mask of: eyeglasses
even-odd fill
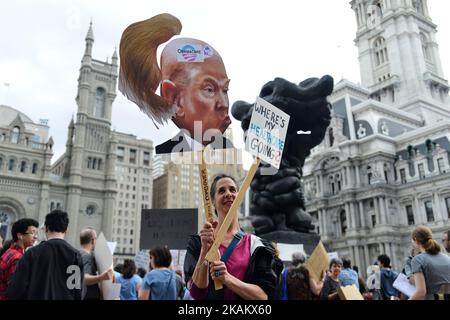
[[[38,237],[38,233],[25,233],[23,234],[31,235],[33,237]]]

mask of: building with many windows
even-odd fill
[[[330,99],[332,107],[332,122],[323,142],[313,150],[304,167],[304,180],[307,209],[314,219],[316,227],[329,250],[350,256],[353,262],[363,270],[375,261],[379,254],[385,253],[391,257],[394,268],[401,270],[404,259],[408,256],[411,248],[410,238],[413,228],[418,225],[425,225],[431,228],[438,238],[450,225],[450,116],[449,85],[443,74],[436,36],[436,26],[429,15],[426,0],[353,0],[350,5],[355,12],[357,23],[356,44],[358,48],[362,84],[357,85],[346,80],[338,82]]]
[[[32,217],[42,223],[46,214],[51,210],[61,208],[69,213],[70,225],[67,239],[77,247],[79,243],[79,233],[82,228],[89,226],[105,234],[108,241],[118,241],[117,253],[134,255],[139,245],[140,209],[152,207],[152,159],[153,145],[151,141],[137,138],[133,135],[112,131],[111,124],[112,104],[116,96],[118,69],[118,57],[115,51],[110,63],[93,59],[92,52],[94,38],[91,24],[87,34],[85,52],[83,56],[78,80],[77,105],[76,117],[70,121],[65,153],[51,165],[53,141],[48,135],[49,128],[44,120],[37,124],[19,111],[7,106],[0,106],[0,220],[2,231],[9,236],[11,224],[18,219],[25,217]]]
[[[198,164],[198,153],[186,153],[182,154],[162,155],[155,155],[154,162],[159,164],[154,167],[159,172],[155,175],[153,191],[153,208],[200,208],[201,217],[199,220],[201,224],[204,220],[203,203],[202,203]],[[210,158],[206,157],[209,180],[209,185],[217,174],[222,173],[229,174],[235,178],[240,186],[245,176],[245,172],[242,165],[242,150],[233,149],[213,150]],[[229,140],[233,141],[231,127],[226,131],[225,135]],[[246,210],[241,210],[242,215]],[[207,148],[207,152],[211,149]]]

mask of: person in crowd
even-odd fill
[[[12,239],[8,240],[7,240],[3,243],[3,247],[0,250],[0,257],[9,249],[14,242],[14,240]]]
[[[80,252],[64,240],[69,223],[68,213],[60,210],[55,210],[46,215],[44,225],[47,241],[43,242],[36,246],[29,248],[25,253],[23,257],[18,263],[10,284],[7,290],[7,298],[13,300],[82,300],[82,290],[84,283],[84,271],[82,258]]]
[[[416,291],[409,299],[412,300],[435,299],[436,295],[445,287],[447,288],[446,293],[450,293],[448,289],[450,286],[450,258],[448,255],[441,253],[441,249],[438,243],[433,239],[431,230],[427,227],[423,226],[418,226],[412,233],[412,241],[414,248],[419,250],[422,253],[417,255],[411,260],[411,265]],[[447,294],[445,299],[449,299],[449,295]]]
[[[208,263],[205,258],[214,240],[214,235],[221,226],[238,193],[238,187],[234,178],[228,175],[221,174],[215,177],[211,185],[210,194],[218,220],[204,223],[199,236],[193,236],[188,240],[187,251],[184,266],[184,272],[187,283],[191,279],[190,295],[196,300],[205,299],[234,300],[238,299],[251,300],[258,300],[275,299],[277,292],[278,275],[275,270],[280,270],[276,261],[275,250],[272,244],[256,236],[244,233],[240,228],[237,213],[234,217],[232,223],[219,247],[221,260]],[[213,280],[219,280],[223,285],[223,290],[215,290]]]
[[[138,294],[141,284],[142,280],[136,273],[136,266],[133,260],[129,259],[125,259],[124,262],[122,272],[123,273],[116,277],[116,282],[121,285],[120,298],[122,300],[138,300]]]
[[[115,282],[116,282],[116,279],[122,275],[124,267],[124,264],[123,263],[120,263],[116,264],[113,270]]]
[[[142,282],[141,288],[139,292],[139,300],[176,300],[177,296],[176,285],[176,271],[170,268],[172,260],[172,257],[170,251],[167,247],[156,247],[150,250],[150,262],[152,270],[148,272]]]
[[[320,293],[320,300],[339,300],[338,290],[342,285],[339,275],[340,275],[343,264],[342,260],[338,258],[332,258],[329,264],[329,272],[324,282],[322,289]]]
[[[80,233],[80,253],[83,260],[84,268],[85,275],[84,276],[86,289],[85,287],[82,294],[84,295],[83,299],[88,300],[100,300],[102,296],[99,285],[100,282],[106,280],[110,280],[113,278],[113,274],[112,270],[107,270],[101,274],[97,275],[97,267],[93,253],[96,244],[97,236],[96,231],[92,228],[84,228]]]
[[[351,267],[351,261],[349,257],[343,257],[342,261],[343,263],[343,268],[340,273],[339,278],[343,286],[354,285],[359,289],[358,275]]]
[[[410,252],[410,254],[405,260],[404,267],[402,271],[406,276],[411,283],[412,284],[414,285],[414,279],[412,271],[412,267],[411,263],[413,258],[421,252],[417,249],[413,247]]]
[[[326,272],[324,272],[324,276],[320,281],[316,281],[310,274],[305,265],[306,259],[305,255],[301,252],[294,252],[292,255],[292,266],[284,269],[281,278],[281,291],[282,289],[281,298],[284,300],[312,300],[319,296],[325,279]]]
[[[443,242],[443,246],[447,253],[450,253],[450,229],[444,232],[442,242]]]
[[[369,300],[383,300],[382,293],[381,295],[380,275],[379,271],[380,269],[378,265],[374,264],[375,265],[370,265],[367,269],[367,287],[370,294],[367,298]]]
[[[33,246],[37,238],[37,229],[39,225],[37,221],[33,219],[24,218],[17,221],[12,225],[11,232],[13,240],[10,246],[0,258],[0,300],[7,300],[6,291],[17,264],[19,260],[23,257],[25,250],[29,247]]]
[[[392,286],[397,277],[398,273],[392,270],[390,263],[390,258],[386,254],[382,254],[377,257],[378,264],[380,267],[379,276],[380,274],[380,287],[383,299],[384,300],[389,300],[393,297],[397,297],[399,294],[397,290]]]
[[[140,267],[140,268],[137,269],[137,274],[143,279],[145,276],[147,272],[146,269]]]
[[[176,286],[177,296],[177,300],[182,300],[184,296],[186,286],[183,279],[182,272],[181,270],[176,270]]]

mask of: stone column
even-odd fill
[[[387,224],[386,223],[386,211],[384,199],[383,197],[379,197],[380,213],[380,223],[383,225]]]
[[[379,245],[379,250],[381,254],[386,253],[385,246],[386,245],[382,242],[380,242]]]
[[[347,230],[352,229],[351,222],[350,211],[350,207],[349,203],[345,203],[345,211],[347,223],[347,227],[349,229]]]
[[[422,224],[426,219],[424,220],[422,216],[421,210],[420,209],[420,205],[418,200],[417,197],[414,197],[414,211],[415,223],[418,224]]]
[[[366,268],[372,264],[371,260],[370,262],[369,249],[367,244],[363,246],[364,250],[364,253],[366,265]]]
[[[434,212],[436,212],[436,221],[443,221],[444,219],[444,217],[440,203],[440,201],[439,196],[437,192],[434,192],[433,197],[433,204]]]
[[[347,166],[346,167],[346,177],[347,187],[349,188],[353,187],[353,186],[351,178],[351,167]]]
[[[323,218],[322,209],[318,209],[318,216],[319,222],[320,234],[323,235],[324,235],[323,222]]]
[[[373,199],[374,203],[374,208],[376,219],[376,225],[380,224],[381,223],[380,221],[379,206],[378,197],[374,197]]]
[[[355,258],[354,265],[358,266],[360,269],[360,275],[363,267],[362,262],[360,258],[360,248],[359,246],[355,246]]]
[[[389,208],[389,200],[386,196],[386,198],[384,198],[384,202],[386,210],[386,217],[385,215],[386,220],[386,224],[392,224],[390,211]]]
[[[361,227],[364,228],[366,227],[366,223],[364,210],[363,201],[361,201],[363,200],[359,201],[359,211],[360,217]]]
[[[356,187],[360,187],[361,186],[361,182],[360,175],[359,166],[357,165],[355,165],[356,181]]]
[[[324,231],[324,235],[328,236],[328,234],[327,213],[326,209],[322,209],[323,225]]]
[[[354,202],[350,202],[349,205],[350,209],[350,213],[351,219],[352,220],[351,227],[352,229],[356,229],[357,226],[356,221],[356,217],[354,205]]]
[[[355,250],[355,246],[350,246],[350,253],[351,257],[350,258],[352,262],[353,266],[355,263],[355,255],[356,257]]]
[[[319,176],[315,176],[316,186],[316,192],[315,196],[318,196],[322,194],[322,189],[320,183],[320,178]]]

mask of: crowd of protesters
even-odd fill
[[[46,216],[43,228],[47,239],[36,245],[39,226],[37,221],[30,219],[21,219],[14,223],[11,229],[12,240],[2,243],[0,254],[0,300],[98,300],[103,299],[100,284],[108,280],[120,284],[120,300],[192,300],[199,297],[198,292],[203,285],[191,275],[186,283],[182,271],[173,269],[171,251],[166,247],[155,247],[150,250],[149,271],[137,267],[134,261],[129,259],[102,273],[98,271],[93,252],[96,246],[97,234],[93,228],[83,229],[80,234],[79,249],[75,248],[64,239],[69,223],[68,213],[55,209]],[[330,259],[328,269],[324,270],[318,279],[306,268],[307,256],[299,252],[293,254],[291,264],[281,271],[280,267],[269,266],[277,280],[275,293],[264,298],[287,300],[340,300],[340,287],[354,286],[365,300],[417,300],[450,299],[450,230],[442,235],[442,248],[433,237],[430,228],[419,226],[411,233],[411,252],[397,271],[392,268],[390,257],[385,254],[380,254],[375,263],[367,268],[367,274],[361,274],[348,257]],[[415,292],[410,296],[398,290],[393,284],[401,272],[415,288]],[[185,260],[185,268],[192,272],[191,265],[198,269],[201,265],[193,261]],[[240,290],[229,296],[238,299],[244,299],[239,294]],[[206,279],[213,279],[205,267]],[[192,286],[197,286],[192,296]],[[209,298],[206,294],[201,298]],[[232,179],[227,182],[232,185]]]

